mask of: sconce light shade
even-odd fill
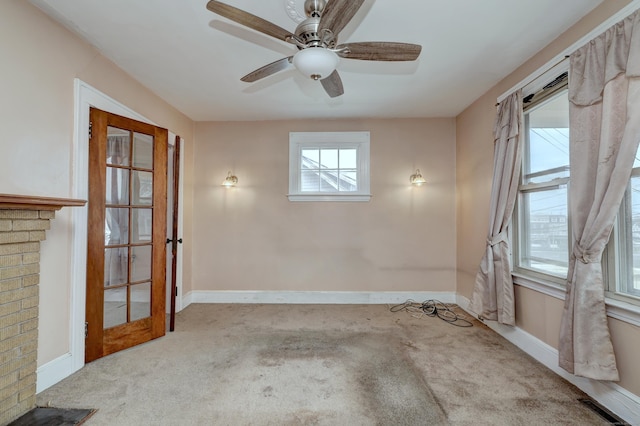
[[[339,61],[338,55],[334,51],[319,47],[311,47],[302,50],[296,53],[293,59],[294,66],[304,75],[314,80],[317,80],[326,78],[333,73]]]
[[[222,184],[224,186],[228,188],[231,187],[235,186],[238,182],[238,178],[236,176],[232,175],[231,171],[229,171],[227,176],[224,180]]]
[[[420,186],[426,183],[426,181],[422,175],[421,174],[419,169],[417,169],[415,173],[416,174],[414,174],[410,176],[410,180],[411,184],[416,186]]]

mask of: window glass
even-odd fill
[[[633,176],[630,184],[631,204],[631,231],[628,235],[632,249],[632,261],[630,267],[630,281],[624,290],[629,294],[640,297],[640,176]],[[636,155],[636,162],[638,162],[638,158]]]
[[[524,177],[525,183],[539,183],[558,178],[569,177],[569,128],[555,128],[531,127],[529,130],[529,156],[530,160],[528,173]]]
[[[321,165],[321,169],[338,169],[338,149],[323,149],[320,151]]]
[[[568,254],[568,242],[567,187],[565,185],[559,188],[522,194],[522,210],[526,225],[523,228],[521,256],[521,266],[560,277],[565,277],[567,273],[569,255]]]
[[[369,187],[369,132],[296,132],[290,134],[289,197],[290,201],[366,201],[370,200]]]
[[[340,152],[340,160],[339,158],[340,165],[339,167],[343,169],[357,169],[357,149],[342,149],[338,152]]]
[[[631,179],[620,208],[618,219],[613,235],[618,238],[612,238],[607,249],[613,251],[615,260],[613,263],[618,267],[608,274],[608,295],[613,297],[620,298],[628,302],[640,304],[640,168],[634,168]]]
[[[568,96],[565,88],[549,99],[525,112],[525,128],[526,128],[522,176],[519,191],[517,214],[518,231],[516,236],[517,246],[516,268],[528,270],[559,278],[566,278],[569,258],[569,234],[570,227],[568,213],[569,143]]]

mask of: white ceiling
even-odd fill
[[[88,41],[120,67],[179,110],[195,121],[262,120],[297,118],[427,117],[453,117],[599,4],[603,0],[365,0],[364,5],[340,35],[339,42],[376,41],[408,42],[422,45],[422,53],[416,62],[376,62],[342,59],[338,67],[344,86],[344,95],[331,100],[318,82],[306,79],[294,67],[254,83],[242,83],[239,78],[262,66],[295,53],[294,46],[246,28],[208,11],[204,0],[30,0],[37,6]],[[224,0],[229,4],[263,18],[293,32],[297,24],[288,14],[285,5],[292,3],[299,14],[303,14],[303,0]]]

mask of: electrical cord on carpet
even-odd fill
[[[393,312],[405,311],[411,314],[413,317],[420,318],[425,315],[432,317],[437,317],[450,324],[460,327],[471,327],[474,325],[469,321],[467,320],[465,315],[455,313],[453,309],[456,305],[454,304],[448,305],[435,299],[431,299],[421,303],[417,303],[410,299],[400,304],[390,307],[390,311]]]

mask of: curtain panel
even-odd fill
[[[523,123],[522,92],[518,90],[499,104],[494,129],[495,144],[494,149],[494,167],[490,205],[490,220],[486,248],[476,278],[471,303],[471,310],[483,318],[510,325],[515,325],[514,294],[508,233],[517,194],[522,157]]]
[[[604,249],[608,242],[619,207],[629,181],[640,137],[640,10],[573,53],[570,59],[569,92],[570,108],[570,149],[571,181],[569,190],[573,248],[570,258],[566,296],[561,324],[559,348],[559,363],[562,368],[576,375],[599,380],[618,381],[619,377],[607,322],[604,287],[601,262]]]

